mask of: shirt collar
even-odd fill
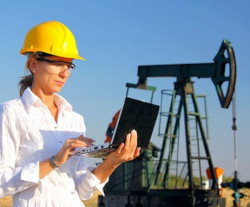
[[[21,99],[27,111],[31,110],[32,107],[40,107],[45,106],[39,97],[34,94],[31,90],[29,86],[28,88],[26,88],[22,95]],[[61,96],[57,94],[53,94],[55,95],[54,98],[55,103],[60,111],[65,110],[72,111],[72,105],[65,99]]]

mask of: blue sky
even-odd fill
[[[0,38],[2,74],[2,80],[0,84],[0,101],[3,102],[18,97],[18,89],[17,84],[24,71],[25,56],[18,55],[26,33],[30,28],[43,21],[57,20],[62,22],[71,29],[75,36],[80,54],[88,60],[84,61],[75,60],[76,70],[60,94],[71,102],[75,110],[85,117],[87,128],[87,136],[95,138],[99,144],[105,139],[105,133],[107,126],[115,112],[121,107],[126,91],[125,83],[137,83],[137,65],[195,63],[212,62],[223,39],[229,39],[236,53],[237,70],[236,96],[237,106],[237,147],[238,169],[241,181],[250,180],[250,166],[249,155],[250,137],[248,131],[250,120],[249,106],[250,100],[248,91],[249,85],[250,24],[249,1],[218,1],[212,0],[208,1],[128,0],[95,0],[91,1],[81,0],[73,0],[69,1],[63,0],[46,0],[40,1],[30,0],[22,1],[5,1],[1,2],[0,24],[1,28]],[[211,79],[194,79],[196,94],[207,94],[209,121],[210,138],[209,145],[214,165],[223,168],[226,176],[232,176],[234,169],[232,118],[232,109],[221,109],[219,101]],[[153,103],[160,104],[160,90],[165,89],[173,89],[174,78],[153,78],[148,80],[148,84],[158,87]],[[160,148],[162,139],[157,136],[158,122],[152,139]],[[134,92],[133,97],[141,98],[141,92]]]

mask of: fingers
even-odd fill
[[[75,148],[87,147],[88,145],[89,144],[85,142],[77,139],[70,139],[66,140],[66,141],[64,145],[66,148],[70,150],[70,149]]]
[[[137,134],[136,130],[132,130],[131,132],[130,143],[130,153],[133,154],[134,154],[135,151],[137,146]]]
[[[137,147],[134,154],[134,158],[138,157],[140,154],[140,152],[141,148],[139,147]]]
[[[82,135],[76,138],[73,138],[66,140],[62,148],[62,151],[64,151],[64,153],[68,154],[68,153],[76,148],[88,147],[89,146],[93,144],[94,142],[94,140],[90,138],[85,137]]]
[[[126,161],[131,160],[138,156],[139,156],[140,152],[140,148],[137,147],[137,134],[136,130],[132,130],[131,133],[128,134],[126,138],[125,144],[123,143],[118,147],[117,152],[121,159]]]
[[[126,151],[129,151],[130,147],[131,133],[130,133],[128,134],[127,134],[125,142],[123,149],[124,153]]]
[[[67,146],[71,147],[72,144],[72,146],[79,145],[74,148],[84,147],[87,147],[91,145],[94,145],[92,144],[96,141],[90,138],[85,137],[82,135],[76,138],[72,138],[65,141],[67,142],[65,142]]]
[[[124,148],[123,150],[125,154],[126,153],[129,157],[133,157],[134,154],[137,146],[137,134],[136,130],[132,130],[130,134],[127,135]]]
[[[116,151],[117,151],[118,154],[120,154],[124,146],[124,143],[121,143]]]
[[[82,134],[81,136],[80,136],[76,138],[67,139],[62,147],[55,156],[54,160],[55,160],[58,165],[61,165],[65,163],[70,156],[69,152],[75,149],[75,148],[79,148],[86,147],[93,144],[94,142],[94,140],[83,136]]]
[[[77,139],[81,141],[87,143],[85,144],[91,145],[96,141],[90,138],[85,137],[82,135],[80,135],[80,136],[75,139]]]

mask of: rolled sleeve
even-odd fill
[[[21,172],[21,180],[37,184],[40,178],[39,177],[39,162],[35,162],[37,163],[31,163],[28,165],[24,166]]]
[[[85,169],[85,171],[82,175],[78,177],[77,182],[77,189],[81,199],[83,200],[87,200],[91,198],[94,192],[97,190],[104,196],[104,193],[103,188],[108,181],[108,178],[105,182],[101,183],[100,180],[91,172],[96,168],[89,166]]]
[[[2,197],[15,194],[21,191],[28,189],[28,188],[37,184],[39,180],[39,164],[38,162],[36,163],[30,163],[21,168],[22,167],[15,168],[15,169],[11,167],[1,167],[0,170],[0,175],[1,179],[0,186],[0,197]]]

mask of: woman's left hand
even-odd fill
[[[134,129],[126,136],[126,140],[125,143],[120,144],[118,148],[113,152],[107,155],[106,159],[96,168],[91,172],[99,179],[101,183],[106,181],[107,179],[119,165],[125,162],[130,161],[134,159],[140,155],[140,147],[137,147],[137,133]]]
[[[137,134],[136,130],[132,130],[131,133],[130,133],[127,135],[125,143],[120,144],[120,145],[117,149],[117,150],[111,153],[107,156],[105,161],[110,163],[111,166],[112,164],[112,167],[116,167],[125,162],[130,161],[134,159],[140,155],[140,147],[137,147]]]

